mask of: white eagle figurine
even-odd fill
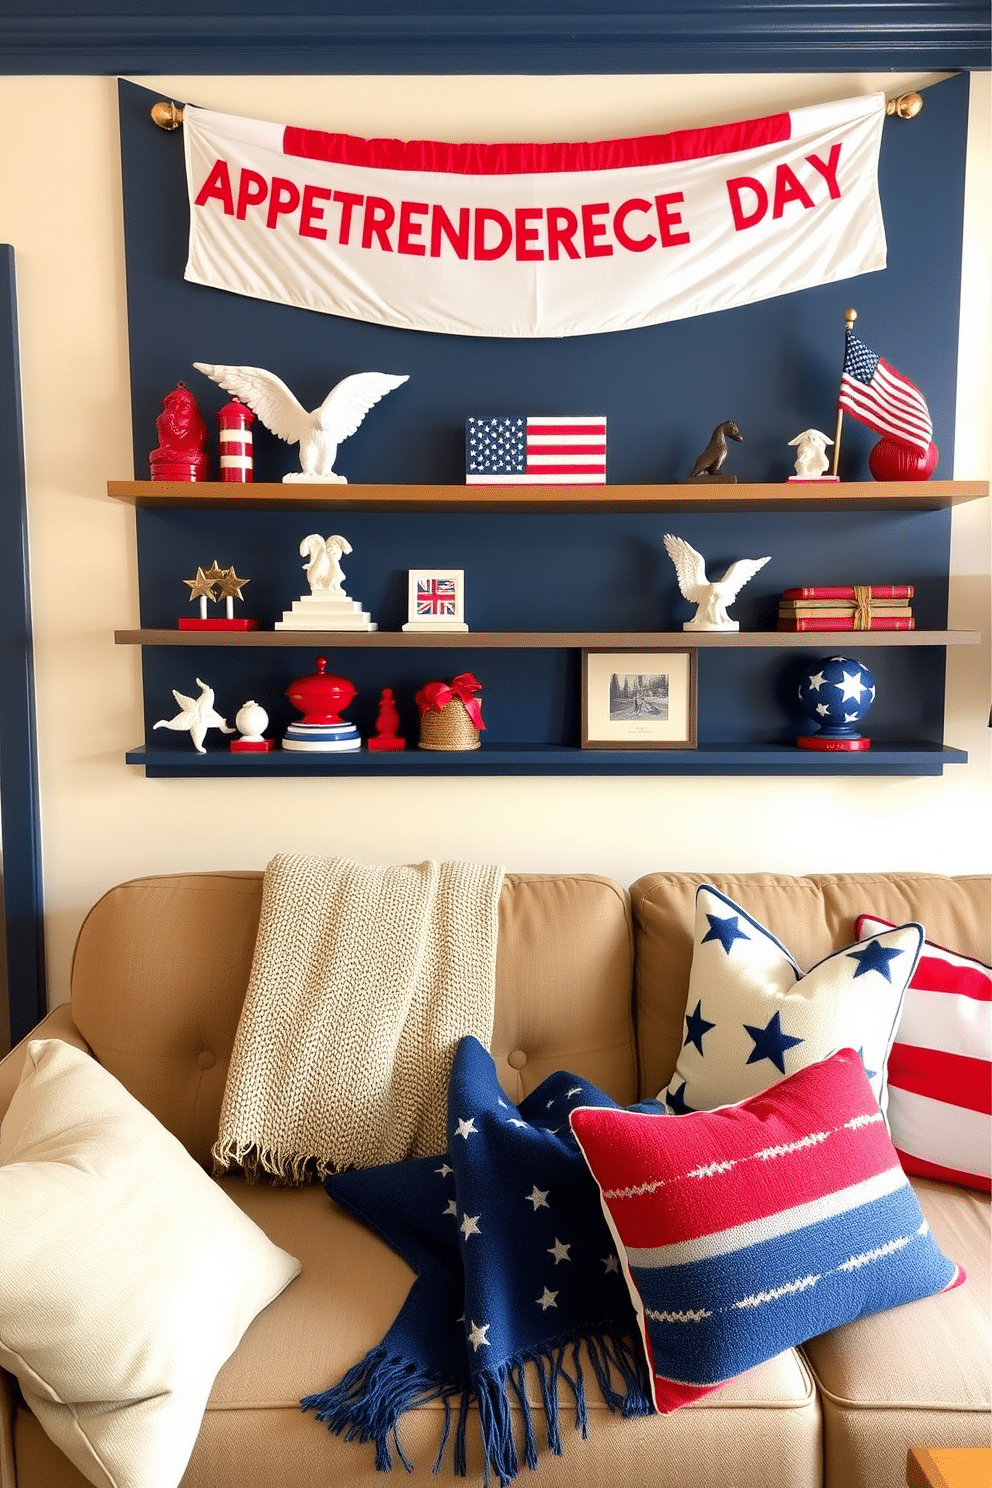
[[[230,366],[193,362],[195,367],[249,407],[272,433],[287,442],[299,444],[300,472],[290,472],[282,478],[286,482],[348,483],[346,477],[333,471],[339,444],[356,432],[369,410],[389,392],[408,380],[408,375],[393,375],[376,372],[357,373],[345,378],[334,386],[317,409],[308,413],[280,377],[264,369],[248,366]]]
[[[668,534],[664,536],[664,545],[674,565],[679,588],[684,598],[698,606],[693,619],[683,623],[683,631],[739,631],[739,622],[730,619],[727,609],[747,582],[769,561],[770,555],[757,559],[741,559],[732,564],[721,580],[712,583],[707,579],[704,558],[684,539]]]

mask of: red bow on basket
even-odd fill
[[[441,712],[455,697],[461,701],[474,727],[479,730],[485,730],[480,703],[474,694],[481,691],[482,685],[472,673],[466,672],[455,676],[449,684],[439,681],[426,683],[414,697],[422,715],[431,710]]]

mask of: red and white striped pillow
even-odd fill
[[[992,968],[927,941],[906,993],[888,1063],[888,1117],[892,1138],[906,1173],[962,1184],[989,1193],[992,1168]],[[856,923],[860,940],[877,934],[891,923],[863,914]]]

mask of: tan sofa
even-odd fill
[[[974,1190],[914,1179],[919,1199],[941,1247],[968,1272],[968,1283],[955,1291],[859,1320],[778,1356],[673,1415],[622,1421],[591,1401],[588,1440],[564,1426],[564,1456],[542,1455],[536,1480],[553,1488],[753,1488],[901,1488],[908,1447],[989,1445],[989,1203]],[[922,922],[930,939],[989,961],[989,880],[916,874],[788,876],[657,873],[642,878],[629,890],[598,876],[508,874],[501,898],[494,1056],[507,1094],[517,1102],[553,1070],[565,1068],[594,1081],[621,1104],[658,1091],[672,1074],[682,1041],[696,886],[710,881],[770,928],[805,967],[852,939],[858,913]],[[35,1032],[87,1048],[205,1164],[217,1127],[228,1061],[248,976],[260,905],[262,874],[233,872],[144,878],[113,888],[93,908],[80,931],[72,972],[72,1003],[53,1010]],[[224,1189],[279,1244],[302,1261],[302,1275],[257,1317],[217,1379],[183,1484],[190,1488],[383,1488],[370,1447],[331,1435],[298,1405],[301,1397],[332,1384],[386,1333],[412,1281],[406,1265],[317,1188],[299,1191],[252,1187],[226,1178]],[[0,1471],[1,1488],[83,1488],[84,1478],[49,1441],[4,1374]],[[402,1423],[404,1449],[429,1484],[440,1431],[441,1405],[411,1411]],[[0,1113],[5,1111],[21,1071],[21,1050],[0,1062]],[[480,1453],[470,1434],[468,1484],[482,1484]],[[440,1478],[453,1480],[449,1455]]]

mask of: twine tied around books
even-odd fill
[[[871,586],[855,585],[854,589],[855,607],[853,625],[853,630],[871,630],[872,615],[871,594]]]

